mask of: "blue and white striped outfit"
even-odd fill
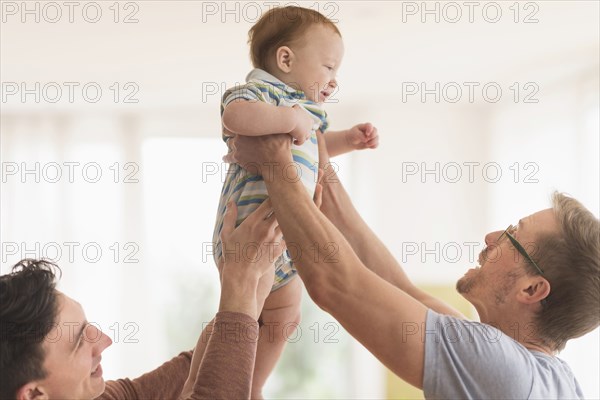
[[[325,112],[321,105],[307,99],[304,93],[289,86],[265,71],[260,69],[253,69],[246,78],[246,84],[237,86],[226,91],[223,96],[221,106],[221,116],[226,106],[234,101],[260,101],[272,104],[273,106],[288,107],[298,105],[308,112],[313,118],[315,122],[315,128],[324,133],[328,125]],[[263,202],[268,196],[262,177],[250,174],[237,164],[231,164],[224,183],[218,208],[213,238],[215,262],[218,262],[222,255],[220,237],[226,205],[231,199],[237,203],[238,211],[237,226]],[[292,144],[292,155],[297,171],[290,171],[290,177],[297,173],[308,192],[312,196],[315,190],[318,170],[318,150],[316,132],[313,130],[309,139],[300,146]],[[276,290],[286,284],[297,274],[287,251],[275,261],[275,278],[272,290]],[[226,143],[230,137],[223,128],[223,139]]]

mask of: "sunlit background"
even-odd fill
[[[246,33],[261,13],[278,2],[211,2],[189,1],[79,2],[70,8],[61,3],[2,1],[0,78],[2,82],[1,123],[2,188],[1,213],[2,273],[22,257],[48,257],[56,260],[64,272],[59,288],[82,303],[87,316],[115,341],[103,355],[105,378],[134,377],[155,367],[180,351],[192,348],[202,328],[216,312],[220,287],[209,247],[224,170],[221,158],[226,149],[220,138],[219,100],[225,89],[243,81],[250,68]],[[362,214],[417,283],[475,317],[471,308],[453,292],[454,283],[474,263],[486,232],[502,229],[526,215],[548,206],[553,190],[569,192],[599,216],[599,3],[594,1],[480,2],[313,2],[300,3],[337,20],[347,50],[339,76],[339,89],[326,105],[334,131],[370,120],[382,135],[380,149],[353,153],[336,159],[340,176]],[[423,394],[398,380],[305,295],[302,321],[264,391],[271,398],[420,398]],[[588,398],[599,398],[599,336],[597,330],[573,342],[559,355],[571,365]]]

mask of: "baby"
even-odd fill
[[[322,106],[337,88],[336,75],[341,63],[344,51],[341,35],[334,23],[316,11],[293,6],[270,9],[249,31],[250,52],[254,68],[247,77],[246,84],[228,90],[223,96],[221,109],[224,141],[235,135],[255,136],[287,133],[293,138],[292,153],[296,166],[295,171],[312,197],[317,183],[318,155],[317,133],[325,133],[328,123]],[[260,318],[261,326],[252,385],[252,398],[262,398],[262,388],[280,356],[288,338],[300,321],[300,303],[302,287],[288,253],[275,260],[275,278],[270,295],[266,299]],[[236,202],[238,210],[237,226],[269,196],[262,178],[249,173],[236,164],[231,164],[222,190],[213,240],[215,244],[215,260],[218,264],[222,254],[220,235],[226,204],[232,200]],[[339,132],[328,132],[323,137],[330,156],[342,154],[352,150],[377,147],[379,138],[376,129],[368,122]],[[186,387],[193,384],[203,350],[197,347]]]

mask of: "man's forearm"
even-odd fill
[[[310,294],[312,288],[321,289],[324,283],[328,291],[340,289],[347,293],[353,291],[342,286],[356,282],[353,273],[357,265],[363,263],[373,272],[396,287],[403,289],[413,286],[388,250],[362,219],[352,204],[341,184],[323,183],[328,192],[326,198],[324,192],[322,209],[327,204],[328,215],[323,214],[314,204],[300,182],[287,174],[286,162],[275,162],[270,165],[269,173],[263,176],[278,221],[284,234],[288,248],[293,257],[297,256],[293,261],[301,266],[298,270]],[[336,295],[329,292],[330,297]]]
[[[416,287],[410,280],[397,260],[362,218],[356,209],[333,168],[328,167],[329,160],[327,144],[322,145],[323,139],[320,137],[320,167],[326,170],[323,179],[323,201],[320,209],[329,220],[335,225],[348,241],[364,265],[383,279],[407,293],[424,304],[440,313],[456,316],[460,318],[465,317],[453,308]]]
[[[321,210],[325,215],[340,231],[348,241],[357,255],[366,266],[378,275],[395,286],[406,291],[413,286],[409,279],[388,249],[374,233],[362,218],[354,206],[349,196],[333,170],[325,173],[323,188],[323,201]]]
[[[269,173],[262,173],[279,224],[283,232],[289,250],[292,255],[294,263],[303,266],[298,269],[310,295],[312,289],[318,289],[323,282],[335,280],[336,273],[341,273],[349,267],[348,263],[349,259],[356,263],[360,262],[343,236],[316,207],[309,195],[300,181],[286,175],[288,170],[287,166],[291,161],[273,162],[269,169]]]
[[[396,259],[365,222],[357,211],[335,172],[325,173],[323,188],[323,202],[320,209],[327,217],[342,233],[348,241],[364,265],[383,279],[402,290],[428,307],[433,309],[439,313],[464,318],[462,314],[444,302],[430,295],[414,285],[410,280]]]
[[[323,189],[323,202],[320,209],[327,217],[340,231],[348,241],[357,255],[366,266],[382,278],[401,289],[405,290],[413,286],[397,261],[365,222],[357,211],[334,170],[330,164],[329,158],[331,154],[329,146],[330,142],[326,139],[327,135],[320,134],[316,136],[319,144],[319,167],[325,171],[322,183]]]
[[[254,368],[259,330],[258,324],[254,319],[243,313],[227,312],[220,311],[215,318],[213,331],[207,344],[206,350],[196,377],[193,392],[189,398],[193,400],[214,399],[246,399],[250,397],[253,370]]]
[[[257,295],[258,279],[253,275],[240,273],[230,277],[227,272],[223,272],[222,286],[219,311],[236,312],[246,314],[256,320],[258,319],[257,310]],[[243,268],[244,266],[239,267]]]
[[[425,321],[426,308],[409,295],[387,283],[363,265],[348,242],[338,230],[316,207],[301,183],[285,175],[287,162],[275,162],[270,174],[263,175],[276,216],[297,269],[312,299],[341,323],[344,328],[401,378],[418,387],[422,387],[424,345],[417,336],[408,338],[404,341],[399,340],[403,325],[407,323],[419,326]]]

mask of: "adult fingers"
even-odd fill
[[[238,212],[237,211],[237,206],[234,201],[231,200],[227,203],[223,221],[223,226],[221,230],[221,242],[225,242],[233,232],[235,229],[235,225],[237,217]]]
[[[235,136],[227,140],[228,153],[224,156],[222,158],[223,161],[229,163],[236,163],[237,159],[235,158],[236,148],[236,138],[239,136]]]
[[[318,209],[319,208],[320,208],[322,204],[322,200],[323,186],[319,183],[318,182],[315,188],[315,192],[313,198],[313,200]]]
[[[271,201],[268,197],[260,206],[264,205],[267,210],[268,210],[262,219],[268,223],[267,228],[268,231],[271,232],[275,230],[278,226],[278,223],[273,210]]]
[[[244,222],[246,225],[257,226],[261,226],[264,224],[266,230],[272,231],[275,227],[277,223],[272,206],[271,202],[268,197],[259,207],[248,216]]]
[[[322,181],[324,176],[324,172],[323,168],[318,168],[317,184],[320,184]]]

